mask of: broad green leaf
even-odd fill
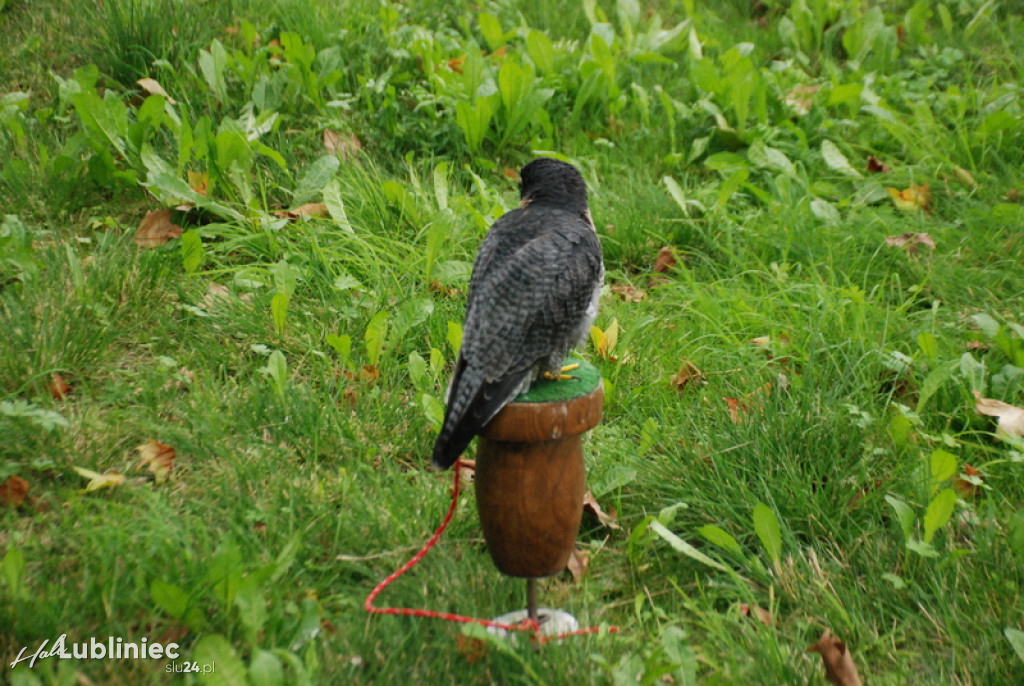
[[[835,143],[828,139],[824,139],[821,146],[821,153],[824,160],[830,168],[843,174],[849,176],[856,178],[862,178],[862,174],[851,166],[849,161]]]
[[[676,180],[668,176],[661,178],[669,194],[683,212],[684,216],[688,217],[692,207],[703,212],[706,208],[698,201],[693,199],[687,198],[686,193]]]
[[[649,525],[651,530],[665,541],[675,550],[700,563],[718,570],[728,572],[729,569],[717,561],[702,553],[691,545],[668,529],[654,518]]]
[[[427,362],[418,352],[414,351],[409,354],[407,366],[409,371],[410,379],[415,387],[419,387],[426,377]]]
[[[941,484],[957,474],[957,460],[955,456],[950,453],[940,449],[936,449],[932,453],[929,458],[932,494],[936,492]]]
[[[755,532],[772,562],[778,564],[781,557],[782,541],[779,521],[775,513],[766,505],[760,502],[755,505],[753,512],[753,523]]]
[[[440,210],[444,210],[448,209],[449,203],[448,181],[449,173],[449,166],[447,162],[441,160],[434,168],[432,172],[432,177],[435,199]]]
[[[938,342],[935,336],[931,332],[923,331],[917,335],[917,342],[920,349],[925,356],[930,361],[935,361],[938,357]]]
[[[989,314],[985,313],[977,313],[969,317],[980,330],[987,340],[991,340],[995,338],[1001,327],[999,322]]]
[[[936,532],[949,521],[953,513],[957,497],[954,489],[948,488],[936,494],[929,503],[923,519],[924,531],[923,541],[930,544]]]
[[[636,478],[638,474],[637,469],[624,465],[612,465],[598,478],[591,478],[591,491],[595,498],[599,498],[609,493],[616,491],[633,482]]]
[[[553,45],[550,39],[545,32],[535,29],[531,29],[527,35],[526,42],[527,53],[534,64],[542,73],[547,75],[553,73],[555,69],[555,54]]]
[[[825,200],[818,198],[814,198],[810,203],[810,208],[815,217],[830,224],[836,224],[841,220],[841,216],[839,212],[833,204]]]
[[[173,619],[182,619],[189,608],[189,595],[177,585],[156,578],[150,582],[150,595],[155,605]]]
[[[308,167],[300,178],[293,194],[293,206],[309,202],[317,196],[333,178],[340,165],[340,160],[335,154],[321,156]]]
[[[463,331],[461,324],[451,321],[447,321],[447,332],[446,339],[454,355],[457,356],[460,350],[462,341]]]
[[[494,110],[491,99],[487,97],[479,98],[474,104],[464,101],[456,102],[456,121],[463,133],[471,153],[475,154],[479,152],[483,140],[487,132]]]
[[[742,557],[742,550],[739,544],[734,537],[723,529],[715,525],[706,525],[698,529],[698,533],[711,543]]]
[[[283,396],[287,387],[288,375],[288,368],[287,361],[283,353],[278,350],[276,350],[271,353],[265,366],[258,369],[259,373],[270,378],[278,395]],[[230,605],[230,597],[225,603]]]
[[[930,398],[948,381],[959,366],[957,361],[953,360],[941,364],[932,369],[921,384],[917,403],[916,412],[920,413],[923,409]]]
[[[24,555],[20,548],[15,547],[11,547],[4,556],[2,564],[4,578],[10,593],[13,598],[21,598],[24,594],[24,574],[26,565]]]
[[[128,129],[128,114],[126,106],[116,98],[112,89],[106,98],[102,99],[93,92],[77,92],[72,97],[72,102],[85,128],[95,134],[100,136],[122,156],[127,156],[127,152],[124,139]]]
[[[266,599],[262,587],[258,582],[258,578],[253,576],[246,576],[240,584],[234,598],[234,605],[238,612],[238,616],[248,639],[251,644],[256,644],[267,620]]]
[[[430,394],[424,393],[421,399],[421,403],[426,417],[434,427],[440,427],[443,422],[445,413],[445,407],[437,398]]]
[[[909,542],[910,538],[916,519],[913,509],[904,501],[890,495],[886,495],[885,499],[893,508],[898,518],[905,542]]]
[[[282,686],[286,683],[284,670],[280,659],[273,653],[259,648],[252,655],[249,668],[249,676],[253,686]]]
[[[757,140],[747,149],[747,158],[755,165],[760,168],[764,168],[779,171],[791,176],[796,176],[796,171],[795,167],[791,161],[782,151],[765,145],[762,140]]]
[[[717,199],[717,204],[720,209],[724,209],[726,205],[733,195],[747,179],[750,173],[748,169],[738,169],[727,178],[720,186]]]
[[[498,49],[505,43],[504,34],[497,18],[492,14],[486,12],[482,12],[477,15],[477,19],[480,30],[489,48],[493,51]]]
[[[180,246],[184,268],[187,273],[194,273],[198,271],[202,264],[205,256],[202,240],[197,231],[193,229],[190,229],[183,233],[180,239]]]
[[[347,366],[351,351],[351,337],[346,334],[339,335],[333,334],[328,334],[326,338],[327,343],[336,351],[340,359],[340,363],[342,367]]]
[[[273,265],[271,271],[273,276],[275,289],[280,293],[290,296],[294,293],[299,279],[303,276],[303,272],[301,268],[288,262],[285,260],[281,260]]]
[[[200,668],[199,682],[205,686],[249,686],[248,672],[244,664],[229,641],[220,634],[210,634],[200,639],[193,649],[191,660],[197,663]],[[204,665],[214,665],[215,669],[205,674],[202,669]]]
[[[911,539],[906,542],[906,548],[923,557],[935,558],[939,556],[938,551],[929,543],[916,539]]]
[[[432,275],[437,256],[440,254],[442,245],[449,234],[448,226],[447,222],[441,221],[436,221],[429,226],[427,230],[427,237],[424,256],[425,260],[424,273],[424,280],[429,283]]]
[[[897,575],[886,572],[881,575],[881,578],[885,580],[891,584],[895,590],[901,590],[907,587],[906,581]]]
[[[342,231],[353,236],[355,231],[349,221],[341,195],[340,185],[337,180],[332,178],[327,182],[323,188],[322,193],[323,200],[331,217]]]
[[[399,347],[410,330],[426,321],[433,312],[434,308],[433,300],[429,298],[418,298],[407,301],[395,314],[391,320],[391,330],[387,341],[389,350]]]
[[[227,101],[227,89],[224,75],[227,65],[227,53],[220,41],[215,39],[212,43],[209,50],[200,50],[198,60],[200,70],[211,92],[222,101]]]
[[[1004,630],[1004,634],[1006,638],[1010,643],[1014,651],[1020,660],[1024,661],[1024,631],[1019,630],[1011,627],[1006,627]]]
[[[283,292],[276,292],[271,301],[271,310],[276,332],[280,335],[284,330],[286,322],[290,296]]]
[[[389,314],[385,309],[378,312],[372,317],[367,326],[364,336],[364,342],[369,364],[373,365],[377,365],[380,359],[386,338],[388,328]]]
[[[984,393],[986,369],[984,364],[980,362],[969,352],[962,355],[959,361],[959,367],[961,376],[968,381],[971,390],[976,390]]]

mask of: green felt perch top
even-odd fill
[[[578,363],[580,367],[565,373],[573,377],[571,380],[552,381],[541,378],[536,381],[527,392],[518,396],[513,402],[522,403],[539,403],[567,401],[587,395],[596,389],[601,381],[601,374],[594,366],[582,359],[571,356],[562,364],[571,364]]]

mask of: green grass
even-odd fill
[[[972,391],[1024,407],[1024,341],[1022,21],[1011,2],[805,0],[800,2],[618,3],[350,4],[139,0],[98,4],[87,13],[55,0],[0,4],[9,44],[0,64],[0,484],[28,483],[25,502],[0,506],[0,646],[5,684],[539,683],[826,683],[819,656],[804,652],[828,628],[846,643],[866,684],[1019,684],[1024,677],[1020,591],[1024,558],[1024,445],[995,437],[993,421],[976,413]],[[450,477],[427,468],[463,315],[469,268],[488,225],[518,202],[511,172],[542,151],[566,156],[584,172],[608,270],[597,327],[620,334],[604,357],[590,344],[583,353],[606,380],[605,420],[586,439],[589,488],[622,528],[608,528],[587,514],[578,541],[591,560],[581,582],[566,574],[542,582],[541,604],[571,610],[584,625],[618,625],[619,633],[575,638],[537,651],[488,639],[476,655],[451,622],[364,613],[365,595],[421,547],[449,507]],[[469,485],[445,538],[421,564],[379,596],[377,605],[434,609],[490,619],[525,604],[523,582],[499,576],[486,552]],[[107,637],[181,644],[181,662],[216,663],[209,677],[166,672],[166,660],[46,660],[9,669],[18,652],[65,633],[72,642]],[[172,215],[186,234],[149,250],[132,240],[145,212],[186,204]],[[175,449],[174,469],[158,484],[135,449],[152,439]],[[928,184],[930,211],[900,211],[889,193]],[[326,129],[359,139],[356,154],[333,156],[321,143]],[[124,474],[121,485],[90,492],[76,468]],[[322,200],[330,214],[288,222],[272,212]],[[926,233],[936,247],[893,248],[887,237]],[[660,249],[672,247],[678,261],[664,273],[652,272]],[[142,91],[138,78],[155,78],[175,102]],[[770,611],[772,627],[742,613],[742,603]],[[56,373],[72,388],[62,399],[51,392]],[[189,176],[207,179],[206,197],[187,187]],[[682,385],[687,360],[701,372]],[[891,169],[869,171],[870,155]]]

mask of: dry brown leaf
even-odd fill
[[[755,605],[752,606],[746,603],[739,604],[739,611],[742,616],[754,618],[762,624],[770,627],[774,625],[774,621],[770,612],[762,607]]]
[[[760,398],[761,394],[767,396],[771,394],[773,387],[772,381],[760,386],[746,394],[742,398],[728,397],[723,398],[726,402],[728,406],[731,420],[735,423],[743,423],[743,414],[750,414],[756,410],[761,409]]]
[[[464,56],[457,57],[451,58],[447,60],[447,65],[450,70],[459,74],[463,74],[463,67],[466,57]]]
[[[964,464],[964,471],[952,481],[952,486],[962,498],[974,496],[978,494],[980,487],[978,482],[983,480],[983,474],[978,470],[969,464]]]
[[[364,148],[358,137],[353,134],[342,134],[329,129],[325,129],[323,135],[323,143],[326,150],[331,153],[337,155],[346,161],[354,157]]]
[[[976,411],[980,414],[997,418],[997,435],[1012,436],[1024,436],[1024,409],[998,400],[982,397],[978,390],[971,391],[976,398]]]
[[[889,236],[885,238],[886,245],[893,247],[904,247],[910,253],[916,253],[919,245],[923,245],[928,247],[932,250],[936,249],[936,244],[928,233],[919,233],[910,232],[899,235]]]
[[[838,686],[861,686],[861,681],[847,646],[839,639],[831,634],[830,630],[826,629],[816,643],[806,649],[807,652],[816,652],[821,655],[825,668],[827,680]]]
[[[169,96],[159,83],[154,79],[146,77],[138,80],[137,83],[143,90],[152,95],[160,95],[166,98],[167,102],[172,105],[176,105],[177,103],[173,98]]]
[[[467,663],[473,664],[482,661],[488,655],[488,644],[483,640],[460,633],[456,633],[456,645],[457,649],[463,656]]]
[[[218,304],[229,302],[231,299],[231,295],[227,286],[215,282],[211,282],[201,304],[204,310],[211,311],[215,309]]]
[[[275,217],[282,218],[296,219],[302,217],[326,217],[329,213],[325,203],[307,203],[290,210],[280,210],[273,213]]]
[[[172,468],[175,457],[175,448],[149,438],[147,442],[136,447],[140,457],[139,468],[144,467],[153,473],[157,484],[162,483],[167,479]]]
[[[677,254],[676,249],[670,246],[666,246],[661,248],[656,258],[653,268],[653,272],[666,273],[678,263]]]
[[[885,173],[890,171],[891,167],[883,163],[875,156],[871,155],[868,159],[866,169],[868,172],[879,173]]]
[[[590,557],[589,553],[575,547],[570,556],[567,564],[567,568],[573,578],[574,582],[579,583],[585,575],[589,565]]]
[[[895,206],[901,211],[910,212],[924,211],[930,214],[931,210],[931,200],[932,196],[927,183],[923,184],[912,184],[907,189],[901,190],[891,187],[887,188]]]
[[[87,492],[98,490],[104,488],[112,488],[121,485],[125,480],[125,476],[117,472],[109,472],[102,474],[94,471],[79,467],[72,468],[81,476],[89,480],[84,490]]]
[[[147,212],[141,222],[135,237],[136,244],[142,248],[156,248],[173,238],[179,238],[182,232],[182,228],[171,221],[171,210],[166,209]]]
[[[987,351],[989,348],[987,344],[981,341],[973,340],[968,342],[965,346],[967,350],[972,351]]]
[[[791,89],[785,96],[785,104],[792,108],[795,114],[799,116],[803,116],[809,113],[814,100],[813,96],[820,90],[821,85],[814,85],[798,84]]]
[[[53,373],[49,385],[49,390],[52,397],[56,400],[63,400],[71,393],[72,389],[64,380],[59,373]]]
[[[616,522],[617,515],[613,508],[609,508],[611,513],[606,513],[597,502],[590,489],[586,489],[583,500],[583,512],[593,514],[602,526],[617,530],[622,528]]]
[[[0,486],[0,505],[7,507],[16,508],[20,506],[25,500],[29,490],[29,483],[24,479],[16,475],[10,475]]]
[[[743,414],[750,411],[748,406],[747,406],[738,399],[734,397],[724,397],[723,399],[727,403],[731,420],[732,422],[738,424],[743,422]]]
[[[703,372],[690,360],[683,359],[683,363],[679,371],[671,377],[671,381],[678,391],[682,391],[691,384],[696,385],[705,383],[707,379]]]
[[[610,287],[611,291],[617,295],[626,302],[637,303],[647,298],[646,292],[631,285],[627,284],[615,284]]]

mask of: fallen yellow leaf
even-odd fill
[[[121,485],[125,480],[125,475],[115,472],[110,472],[103,474],[87,469],[79,467],[72,467],[76,472],[83,477],[89,480],[89,482],[84,490],[86,492],[98,490],[104,488],[112,488]]]
[[[924,184],[912,184],[906,189],[901,191],[892,187],[888,187],[887,189],[896,207],[902,211],[911,212],[923,211],[931,213],[931,194],[928,184]]]

